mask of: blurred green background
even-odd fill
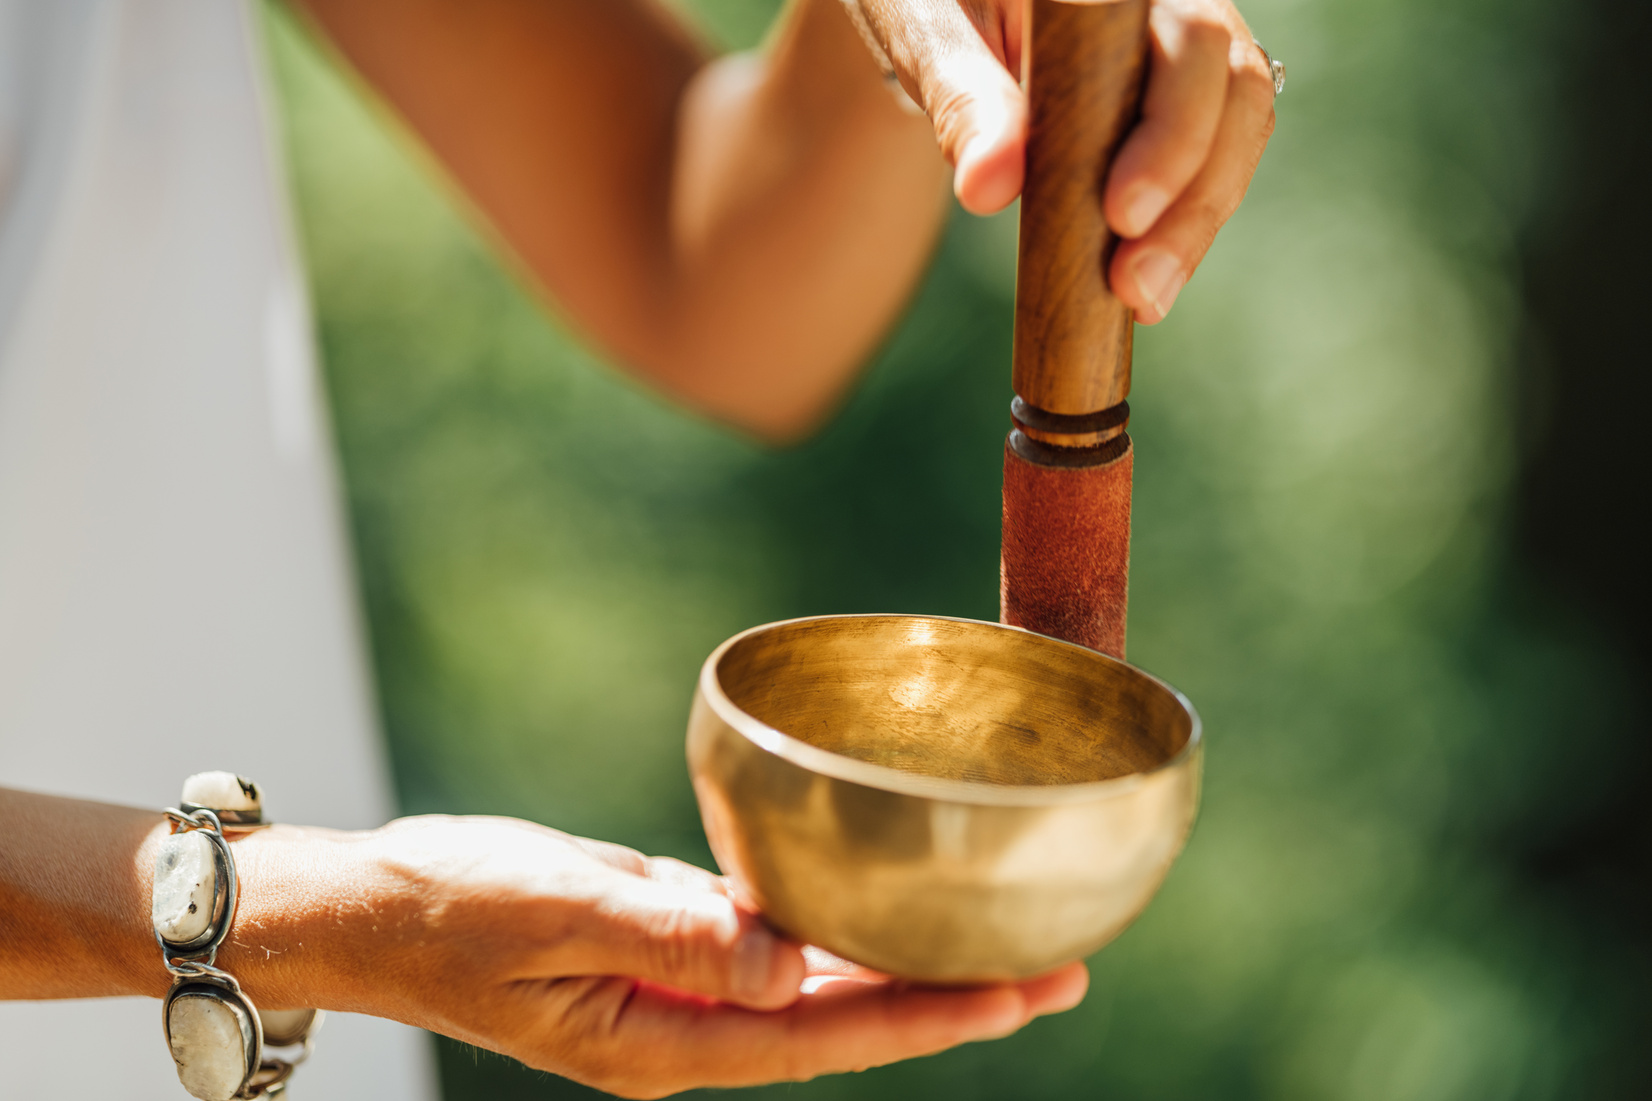
[[[1273,144],[1247,200],[1164,325],[1140,332],[1132,430],[1138,446],[1130,656],[1192,696],[1209,731],[1206,803],[1191,845],[1147,915],[1093,961],[1093,990],[1082,1008],[998,1041],[899,1066],[758,1093],[799,1098],[1248,1098],[1449,1101],[1640,1095],[1637,1023],[1652,967],[1615,912],[1537,868],[1530,855],[1619,797],[1637,680],[1623,645],[1520,551],[1522,472],[1539,451],[1545,402],[1521,250],[1565,190],[1555,166],[1568,137],[1564,63],[1583,34],[1558,6],[1481,0],[1253,0],[1245,14],[1291,74]],[[509,813],[710,865],[680,751],[687,703],[704,654],[743,626],[801,614],[880,609],[996,618],[1000,441],[1007,426],[1015,221],[956,216],[922,292],[842,415],[810,443],[775,453],[677,410],[615,372],[531,300],[405,139],[340,76],[279,8],[267,21],[394,766],[405,810]],[[573,1084],[443,1041],[443,1078],[451,1100],[589,1095]],[[707,33],[733,48],[756,42],[776,7],[770,0],[696,0]]]

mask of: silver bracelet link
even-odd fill
[[[323,1013],[312,1009],[260,1013],[234,977],[216,966],[216,953],[232,928],[240,889],[230,835],[265,827],[258,785],[233,774],[219,772],[194,775],[186,781],[181,807],[164,811],[173,826],[157,857],[152,896],[152,926],[172,985],[163,1003],[163,1024],[168,1046],[185,1090],[201,1101],[253,1101],[282,1094],[293,1071],[308,1056]]]

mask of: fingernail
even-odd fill
[[[740,998],[756,999],[766,992],[770,981],[777,939],[765,929],[757,927],[744,932],[734,946],[731,981],[733,993]]]
[[[1143,253],[1137,258],[1133,269],[1138,288],[1143,296],[1152,303],[1161,317],[1168,313],[1186,279],[1179,259],[1169,252],[1155,249]]]
[[[1128,202],[1126,206],[1125,216],[1131,236],[1138,237],[1147,232],[1158,219],[1168,205],[1170,197],[1167,192],[1152,184],[1144,184],[1137,188],[1134,195]]]

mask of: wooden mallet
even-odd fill
[[[1106,269],[1116,240],[1103,219],[1102,192],[1112,157],[1137,117],[1146,67],[1148,0],[1030,0],[1028,35],[1029,130],[1020,224],[1013,372],[1013,422],[1005,452],[1001,578],[1001,621],[1124,658],[1133,455],[1127,424],[1134,316],[1107,286]]]

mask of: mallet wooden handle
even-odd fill
[[[1015,427],[1006,443],[1000,613],[1004,622],[1123,657],[1125,652],[1133,452],[1127,432],[1133,315],[1109,290],[1104,276],[1114,242],[1102,212],[1102,193],[1113,154],[1137,116],[1146,61],[1148,0],[1030,0],[1027,44],[1030,128],[1022,206],[1013,375]]]
[[[1018,428],[1036,440],[1059,446],[1094,447],[1122,434],[1127,411],[1122,407],[1130,386],[1133,312],[1110,292],[1104,275],[1115,242],[1102,212],[1102,192],[1112,157],[1138,115],[1148,47],[1148,0],[1030,0],[1028,50],[1029,131],[1020,225],[1013,374]]]

